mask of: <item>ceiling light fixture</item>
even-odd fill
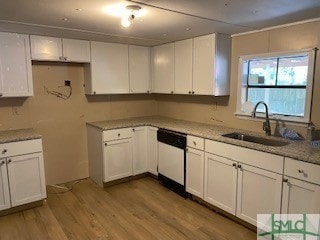
[[[122,17],[121,21],[121,25],[126,28],[132,25],[133,23],[133,21],[138,14],[138,13],[141,9],[141,7],[137,5],[128,5],[130,6],[126,6],[126,10],[127,10],[123,17]]]

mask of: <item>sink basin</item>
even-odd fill
[[[255,143],[264,145],[269,146],[284,146],[289,144],[289,142],[277,140],[260,137],[249,135],[244,134],[235,132],[232,133],[224,134],[221,136],[243,141]]]

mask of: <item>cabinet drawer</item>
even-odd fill
[[[131,138],[133,135],[133,133],[132,128],[121,128],[123,129],[118,129],[108,130],[103,132],[103,141],[109,141],[114,140],[127,138]]]
[[[187,146],[190,147],[201,150],[204,150],[204,139],[202,138],[197,137],[188,135],[187,138]]]
[[[320,165],[317,165],[300,161],[289,158],[285,158],[285,163],[284,174],[291,177],[310,182],[320,185]]]
[[[13,156],[26,154],[38,152],[42,152],[42,140],[40,139],[33,139],[35,140],[31,140],[15,142],[0,144],[0,158],[3,158]]]
[[[205,151],[211,153],[236,161],[244,163],[253,166],[271,171],[282,174],[283,172],[283,165],[284,157],[268,153],[255,150],[224,143],[210,140],[205,140]]]

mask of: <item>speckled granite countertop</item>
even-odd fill
[[[32,129],[15,129],[17,130],[12,130],[0,131],[0,144],[3,143],[13,142],[29,140],[36,139],[38,139],[42,137],[41,135],[37,133]]]
[[[101,131],[119,128],[143,126],[147,125],[166,129],[204,138],[218,141],[244,147],[292,158],[320,165],[320,149],[312,146],[306,141],[296,141],[282,140],[290,142],[288,145],[279,147],[267,146],[259,144],[242,141],[237,140],[221,136],[223,134],[234,132],[237,132],[255,135],[265,137],[264,134],[220,126],[187,121],[173,119],[165,117],[155,116],[150,117],[143,117],[101,121],[86,123],[101,130]],[[281,141],[282,139],[270,137]]]

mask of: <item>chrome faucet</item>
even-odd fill
[[[266,119],[264,123],[263,124],[263,129],[266,133],[267,136],[271,136],[271,130],[270,123],[269,119],[268,108],[267,104],[263,101],[259,101],[255,106],[254,109],[252,113],[252,117],[254,118],[256,117],[256,113],[257,107],[261,104],[263,104],[265,107],[266,113],[266,117],[265,117]]]

